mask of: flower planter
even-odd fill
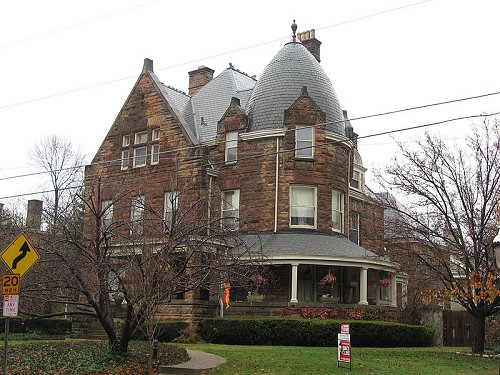
[[[247,301],[252,302],[263,302],[264,296],[265,295],[257,294],[251,294],[247,296]]]
[[[322,296],[321,295],[320,300],[322,303],[327,303],[338,304],[339,302],[339,297],[326,296]]]

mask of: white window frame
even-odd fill
[[[124,135],[122,138],[122,146],[125,147],[130,146],[130,143],[131,139],[130,135]]]
[[[350,187],[354,189],[359,191],[363,191],[364,179],[364,173],[356,169],[353,169],[353,170],[350,183]],[[356,176],[357,178],[354,177]]]
[[[148,140],[148,135],[147,131],[143,132],[140,132],[135,134],[135,137],[134,144],[143,144],[147,142]]]
[[[144,195],[140,195],[132,197],[131,208],[131,234],[141,234],[143,229],[144,213],[144,207],[145,199]]]
[[[156,141],[160,139],[160,128],[156,128],[152,130],[152,141]]]
[[[295,129],[295,157],[301,159],[310,159],[314,158],[314,149],[315,141],[314,143],[315,134],[313,126],[309,126],[297,125]],[[304,129],[309,131],[308,137],[303,137]]]
[[[111,225],[112,225],[113,211],[113,201],[111,200],[103,200],[101,203],[101,217],[102,227],[103,231],[108,231]]]
[[[151,145],[151,165],[155,165],[159,163],[160,147],[160,145],[158,144],[155,144]]]
[[[349,239],[350,241],[359,245],[360,241],[360,216],[358,212],[352,211],[349,214]],[[353,241],[353,236],[354,232],[356,235],[356,241]],[[355,218],[355,222],[353,221],[353,217]]]
[[[234,163],[237,161],[238,139],[238,132],[236,131],[226,132],[225,151],[225,162],[228,163]],[[230,151],[234,151],[234,155],[232,155]]]
[[[170,231],[171,230],[175,220],[174,214],[178,208],[178,198],[179,200],[178,192],[174,191],[168,191],[164,193],[164,215],[165,231]]]
[[[126,150],[122,150],[121,157],[121,170],[127,170],[129,166],[129,151],[128,149]]]
[[[344,193],[338,190],[332,190],[332,230],[336,232],[343,233],[344,223]],[[335,226],[335,222],[334,218],[336,216],[340,218],[338,227]]]
[[[289,218],[289,226],[292,228],[317,228],[317,187],[309,185],[290,185],[290,189],[289,196],[290,194],[289,205],[290,209]],[[313,195],[313,206],[307,206],[298,204],[294,204],[294,191],[297,192],[302,189],[304,191],[311,191]],[[313,220],[313,224],[302,223],[298,223],[294,224],[294,218],[302,219],[306,218],[310,218],[310,216],[305,216],[301,217],[293,215],[295,210],[310,210],[313,209],[313,214],[312,218]]]
[[[142,147],[138,147],[134,148],[133,161],[133,167],[136,168],[145,166],[147,161],[147,146],[140,146]],[[144,151],[144,155],[137,155],[138,151],[139,150]]]
[[[222,193],[221,216],[222,217],[221,224],[224,229],[235,230],[239,230],[239,221],[240,213],[239,209],[240,203],[240,190],[227,190]],[[231,199],[228,197],[231,196]]]

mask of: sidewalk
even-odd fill
[[[200,351],[187,349],[187,352],[191,360],[180,364],[167,366],[159,366],[159,374],[204,374],[205,370],[217,367],[227,361],[223,358],[216,355]]]

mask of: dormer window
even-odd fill
[[[226,132],[225,154],[225,162],[228,163],[233,163],[237,161],[237,156],[238,136],[238,132],[236,131],[232,131],[227,133]]]
[[[363,189],[363,177],[364,177],[363,173],[357,170],[353,170],[353,171],[350,183],[350,187],[354,189],[362,191]]]
[[[140,133],[136,133],[135,136],[135,144],[139,144],[146,143],[148,139],[148,137],[147,132],[142,132]]]
[[[295,132],[295,157],[297,158],[312,159],[314,156],[314,128],[311,126],[297,126]]]

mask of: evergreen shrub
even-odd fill
[[[308,320],[304,319],[261,318],[257,319],[241,318],[233,318],[229,319],[203,319],[199,325],[199,333],[202,339],[211,343],[243,345],[279,345],[302,346],[337,346],[337,335],[340,331],[340,323],[350,323],[351,342],[353,346],[362,347],[414,347],[431,346],[433,342],[433,331],[428,327],[387,322],[375,321],[362,321],[358,320],[346,321],[315,319]]]

